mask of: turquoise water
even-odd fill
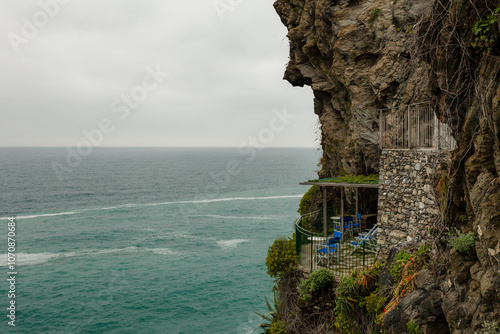
[[[264,296],[271,296],[272,280],[266,275],[265,259],[267,248],[278,235],[291,235],[293,222],[301,195],[308,189],[297,183],[314,177],[319,154],[315,149],[268,149],[258,152],[255,157],[238,153],[237,149],[96,149],[77,166],[58,178],[52,167],[53,162],[65,163],[66,149],[0,149],[0,204],[0,247],[2,276],[7,278],[7,217],[16,216],[16,327],[7,325],[8,281],[0,285],[0,306],[3,311],[0,333],[252,333],[261,321],[253,311],[265,312]]]

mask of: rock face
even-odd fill
[[[290,58],[284,77],[294,86],[311,85],[315,97],[314,112],[318,115],[321,125],[323,155],[321,177],[328,177],[344,172],[366,174],[379,171],[378,121],[379,109],[427,101],[436,102],[437,116],[451,127],[458,146],[452,153],[451,162],[440,183],[443,194],[443,220],[447,226],[460,228],[463,232],[474,231],[477,240],[474,254],[462,255],[447,248],[443,241],[437,251],[446,253],[444,273],[434,273],[435,284],[431,287],[419,289],[421,295],[406,297],[421,305],[416,307],[409,302],[401,302],[402,313],[411,315],[418,325],[429,326],[437,333],[472,333],[479,330],[482,322],[500,319],[500,59],[500,22],[491,23],[489,31],[474,35],[473,24],[490,13],[494,2],[482,0],[276,0],[274,7],[289,32]],[[439,314],[441,308],[447,323],[426,323],[423,314]],[[492,39],[491,46],[471,47],[482,34]],[[388,332],[402,332],[406,318],[399,321],[390,322],[394,328],[386,328]]]
[[[430,97],[426,86],[429,69],[416,68],[412,77],[408,70],[411,27],[430,1],[401,0],[397,1],[387,0],[380,1],[350,0],[333,1],[329,0],[277,0],[274,6],[289,31],[288,36],[290,43],[290,59],[285,74],[285,79],[295,86],[311,85],[314,93],[314,111],[320,118],[324,157],[322,177],[327,177],[345,171],[356,174],[377,172],[379,163],[378,126],[379,109],[415,102],[428,101]]]
[[[400,303],[390,312],[386,316],[384,320],[385,332],[389,334],[398,334],[407,332],[407,323],[411,320],[418,325],[420,330],[425,334],[449,333],[449,329],[444,317],[444,313],[442,308],[443,294],[439,289],[436,278],[432,276],[429,270],[425,269],[420,271],[415,281],[415,289],[402,299]]]

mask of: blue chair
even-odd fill
[[[325,248],[321,248],[316,251],[316,259],[318,266],[323,260],[327,260],[326,261],[327,266],[330,266],[330,262],[336,253],[338,252],[339,248],[335,247],[323,247]]]
[[[356,219],[354,219],[352,225],[351,223],[351,227],[354,233],[355,230],[356,231],[358,232],[358,235],[361,231],[361,214],[359,213],[356,214]]]
[[[333,233],[333,237],[329,238],[328,240],[328,244],[322,244],[319,246],[326,247],[335,247],[335,248],[339,247],[339,245],[341,241],[342,233],[337,231],[334,231]]]
[[[350,224],[347,223],[353,222],[353,217],[351,216],[345,216],[344,219],[344,228],[350,228]],[[340,221],[337,221],[337,224],[334,225],[335,229],[340,230]]]
[[[343,220],[344,220],[344,231],[345,233],[350,235],[353,236],[353,232],[352,228],[353,222],[354,220],[352,216],[345,216]],[[335,229],[340,230],[341,228],[340,226],[341,222],[339,222],[339,225],[335,226]]]
[[[376,236],[377,229],[377,225],[375,224],[367,233],[360,236],[356,237],[356,241],[352,241],[351,244],[354,247],[350,254],[351,255],[357,250],[361,248],[364,244],[365,251],[367,251],[374,252],[376,248],[375,236]]]
[[[328,243],[326,244],[321,244],[320,247],[329,248],[338,248],[341,240],[341,238],[332,237],[334,238],[328,238]]]
[[[321,244],[317,245],[316,256],[316,260],[319,265],[323,260],[326,260],[328,267],[330,264],[330,262],[335,256],[340,254],[340,245],[342,233],[334,230],[333,237],[329,238],[327,244]]]

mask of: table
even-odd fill
[[[313,241],[320,241],[325,242],[323,241],[328,241],[329,238],[332,238],[330,237],[308,237],[308,240]]]

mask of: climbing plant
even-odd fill
[[[494,10],[489,14],[482,18],[477,19],[474,23],[472,30],[475,37],[473,42],[471,44],[474,48],[479,49],[486,49],[487,53],[490,53],[492,48],[496,42],[497,38],[494,32],[493,26],[494,27],[498,21],[498,15],[500,11],[500,2]]]

